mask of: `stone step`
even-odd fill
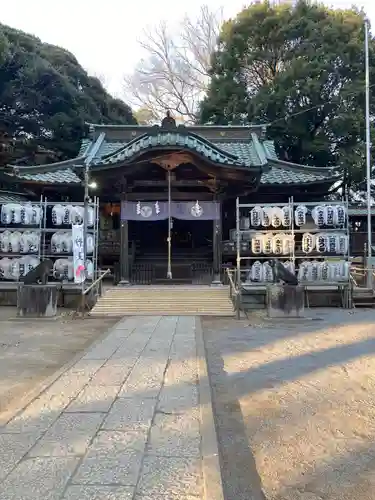
[[[124,288],[117,287],[108,289],[91,311],[91,315],[96,316],[119,316],[139,314],[176,315],[198,315],[233,316],[233,306],[229,296],[229,290],[225,287],[221,288],[199,287],[179,287],[172,287],[138,288],[134,287]]]

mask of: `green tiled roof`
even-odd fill
[[[256,133],[249,131],[249,140],[243,140],[227,139],[219,137],[211,141],[190,132],[156,130],[151,133],[145,133],[126,143],[122,140],[107,141],[105,135],[103,140],[98,141],[98,150],[94,152],[90,169],[94,170],[106,167],[121,165],[135,161],[138,155],[153,149],[190,150],[204,157],[214,163],[228,168],[232,167],[236,168],[262,171],[261,184],[266,185],[289,185],[304,184],[333,180],[339,175],[330,169],[301,166],[279,160],[272,140],[260,140]],[[86,138],[82,143],[78,158],[50,165],[35,167],[20,167],[14,170],[7,171],[3,173],[28,181],[52,184],[78,184],[82,182],[74,167],[82,167],[89,156],[90,146],[96,142]]]
[[[130,162],[136,156],[148,150],[161,148],[166,149],[176,148],[193,151],[205,157],[213,163],[238,167],[247,168],[258,166],[262,164],[257,156],[253,143],[213,143],[192,134],[181,134],[173,132],[166,132],[149,135],[145,134],[135,139],[119,148],[108,147],[108,143],[102,145],[99,151],[100,157],[94,157],[93,166],[108,165],[123,162]]]
[[[71,168],[65,168],[67,169],[58,170],[50,172],[38,173],[35,174],[25,173],[24,174],[20,172],[17,177],[26,181],[38,182],[42,183],[55,184],[72,184],[81,183],[81,180]]]
[[[28,198],[19,194],[5,191],[4,192],[0,191],[0,204],[11,203],[20,203],[28,201]]]
[[[317,172],[313,172],[311,167],[305,171],[297,170],[291,167],[285,166],[285,162],[282,162],[282,165],[277,164],[276,161],[270,163],[271,167],[269,171],[262,174],[261,180],[261,184],[271,184],[275,185],[280,184],[286,185],[311,183],[333,179],[339,175],[328,170],[324,174],[321,169],[317,169]]]

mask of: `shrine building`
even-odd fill
[[[100,268],[112,268],[116,282],[146,284],[166,282],[168,270],[172,273],[168,278],[177,283],[205,283],[222,280],[224,266],[235,263],[235,251],[230,244],[236,224],[236,197],[255,203],[287,203],[291,196],[296,202],[321,201],[339,185],[343,176],[341,170],[300,165],[282,160],[272,140],[267,139],[267,125],[231,126],[177,126],[172,118],[166,117],[160,126],[118,125],[89,124],[89,137],[83,140],[78,157],[53,164],[29,166],[7,166],[0,170],[0,203],[39,200],[42,196],[54,202],[82,202],[84,198],[84,184],[88,182],[90,198],[98,197],[100,204],[99,245],[98,263]]]

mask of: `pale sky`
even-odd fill
[[[233,17],[244,6],[250,3],[243,0],[108,0],[101,1],[89,0],[15,0],[9,1],[1,0],[0,22],[38,36],[42,41],[61,46],[72,52],[76,56],[80,63],[89,73],[104,77],[107,88],[113,94],[121,96],[123,76],[131,71],[143,54],[137,43],[143,29],[165,20],[173,27],[186,14],[194,16],[203,4],[208,5],[213,10],[223,7],[225,17]],[[375,0],[328,0],[325,4],[337,7],[349,7],[354,4],[364,9],[375,27]]]

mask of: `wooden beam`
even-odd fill
[[[213,201],[213,194],[205,192],[196,192],[192,193],[184,192],[172,192],[171,197],[173,201],[191,201],[195,200],[202,201]],[[168,192],[140,192],[138,193],[129,193],[127,199],[130,201],[168,201]]]
[[[138,187],[167,187],[168,185],[168,180],[134,180],[132,184],[133,186]],[[201,186],[203,181],[195,180],[190,180],[172,180],[171,183],[172,186],[185,187],[197,187]]]

